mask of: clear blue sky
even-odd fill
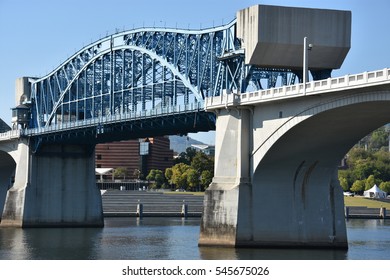
[[[229,22],[235,18],[236,11],[258,3],[275,5],[348,10],[352,11],[352,43],[351,49],[341,69],[333,72],[333,76],[356,73],[390,67],[390,40],[388,19],[390,10],[390,0],[271,0],[198,0],[194,1],[176,0],[145,0],[139,1],[125,0],[95,1],[71,0],[64,0],[60,1],[52,0],[0,0],[0,92],[1,96],[0,109],[0,117],[9,124],[11,119],[11,107],[15,106],[14,93],[14,87],[15,79],[22,76],[41,76],[49,72],[82,47],[100,38],[112,33],[117,29],[126,30],[136,27],[149,26],[175,27],[196,29],[220,25]],[[210,144],[214,144],[213,133],[193,137]]]

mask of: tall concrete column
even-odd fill
[[[28,143],[23,141],[18,144],[17,148],[14,154],[14,158],[16,162],[15,179],[13,184],[11,188],[7,191],[3,210],[2,215],[0,226],[21,227],[23,222],[23,214],[25,194],[25,189],[28,184],[29,150]]]
[[[88,147],[80,145],[63,145],[57,144],[43,146],[37,154],[32,154],[27,144],[19,145],[20,158],[17,162],[15,180],[13,187],[8,191],[3,212],[0,226],[5,227],[83,227],[87,226],[96,227],[103,226],[103,217],[101,197],[100,193],[96,186],[95,177],[95,157]]]
[[[6,152],[0,150],[0,213],[2,213],[4,205],[7,192],[13,180],[15,173],[16,164],[11,155],[10,155]],[[0,219],[1,221],[1,216]]]
[[[216,129],[216,135],[215,174],[211,184],[205,193],[203,214],[201,222],[201,227],[199,245],[211,245],[232,246],[236,246],[236,240],[242,238],[247,238],[251,233],[249,221],[251,220],[251,204],[240,202],[241,201],[249,202],[250,193],[251,193],[249,152],[250,148],[252,131],[250,122],[251,116],[249,111],[245,109],[221,109],[218,113]],[[238,223],[245,226],[238,226]]]

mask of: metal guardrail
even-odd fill
[[[56,132],[85,128],[89,127],[98,126],[136,120],[180,114],[191,112],[194,112],[199,110],[203,110],[203,105],[200,103],[191,103],[193,104],[172,106],[161,108],[157,108],[143,111],[135,112],[130,112],[108,116],[104,116],[83,120],[72,122],[66,122],[52,125],[45,127],[26,129],[22,131],[22,135],[27,136],[32,136]]]

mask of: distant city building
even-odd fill
[[[158,169],[163,171],[167,168],[172,167],[173,163],[173,152],[170,148],[170,142],[168,137],[155,137],[153,138],[148,138],[142,139],[108,143],[104,144],[98,144],[95,151],[96,161],[96,168],[111,168],[115,169],[120,167],[126,169],[126,178],[137,179],[137,171],[138,169],[145,178],[151,169]]]
[[[191,147],[195,148],[198,151],[200,151],[209,156],[214,156],[215,154],[215,146],[209,145],[196,144],[192,144]]]

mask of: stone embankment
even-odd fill
[[[345,216],[347,219],[350,218],[371,219],[389,219],[390,217],[390,209],[387,209],[383,207],[381,208],[370,208],[366,207],[348,206],[350,207],[345,207]]]
[[[203,209],[203,196],[183,193],[177,194],[158,192],[132,191],[108,190],[103,192],[102,191],[103,212],[105,217],[126,216],[138,216],[137,211],[139,208],[139,204],[142,204],[143,212],[143,216],[152,216],[156,217],[160,216],[171,217],[177,217],[184,216],[183,209],[183,204],[186,204],[188,208],[187,215],[189,217],[200,217]]]
[[[185,215],[183,205],[187,205],[187,217],[201,217],[203,208],[203,196],[184,193],[172,193],[154,192],[119,190],[108,190],[102,192],[103,212],[105,217],[118,217],[123,216],[134,217],[139,216],[139,205],[142,204],[142,215],[145,217],[150,216],[157,217],[161,216],[170,217],[179,217]],[[373,208],[349,206],[350,207],[345,207],[345,218],[351,218],[374,219],[381,219],[385,218],[390,219],[390,209],[382,208]]]

